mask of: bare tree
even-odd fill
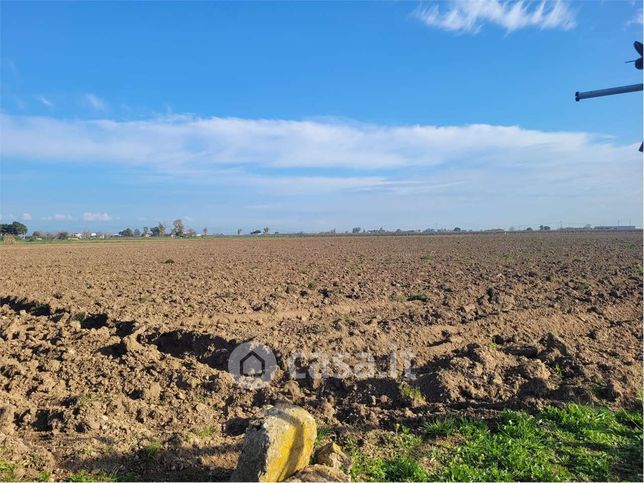
[[[174,229],[173,230],[174,235],[178,237],[182,237],[184,234],[184,227],[183,223],[181,219],[178,219],[173,222]]]
[[[240,227],[237,231],[237,234],[238,236],[242,234],[242,230]]]
[[[263,232],[265,235],[269,233],[269,227],[264,227]]]
[[[206,227],[204,227],[202,233],[204,237],[208,235],[208,228]]]

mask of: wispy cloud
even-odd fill
[[[29,213],[23,213],[22,216],[23,221],[28,221],[32,220],[32,215]]]
[[[54,103],[50,100],[44,96],[40,95],[42,96],[37,96],[37,99],[44,105],[49,108],[53,108],[54,107]]]
[[[569,30],[576,26],[575,15],[568,3],[563,0],[540,1],[508,0],[450,0],[436,4],[420,6],[414,10],[414,15],[428,26],[456,33],[477,33],[487,24],[492,24],[511,32],[525,28]]]
[[[105,212],[87,212],[83,213],[82,218],[85,221],[108,221],[112,220],[112,216],[109,214]]]
[[[61,119],[0,114],[0,153],[5,163],[19,163],[25,160],[54,165],[74,163],[110,166],[111,173],[136,166],[137,178],[128,175],[127,181],[220,186],[280,200],[285,196],[297,196],[299,200],[319,195],[327,207],[330,199],[350,203],[346,197],[359,197],[380,204],[385,199],[409,209],[400,199],[407,197],[464,199],[474,205],[502,196],[514,199],[555,199],[583,196],[587,199],[614,199],[617,190],[626,205],[641,198],[641,165],[637,151],[638,143],[618,145],[610,138],[579,132],[552,132],[485,124],[454,126],[413,125],[388,126],[336,120],[304,121],[174,116],[135,121]],[[107,221],[112,215],[102,212],[87,212],[81,217],[87,221]],[[364,202],[365,212],[371,204]]]
[[[84,95],[84,100],[87,105],[95,110],[103,112],[107,110],[107,102],[102,99],[96,95],[92,93],[88,93]]]
[[[293,168],[333,168],[369,171],[417,166],[435,166],[473,159],[516,165],[555,163],[557,159],[578,160],[597,159],[599,155],[613,159],[621,156],[631,147],[614,145],[583,132],[550,132],[525,129],[518,126],[504,126],[481,124],[454,126],[415,125],[405,126],[385,126],[357,123],[243,119],[233,118],[203,118],[188,116],[161,117],[143,121],[83,120],[64,120],[47,117],[14,116],[0,113],[0,126],[4,133],[0,145],[3,158],[16,158],[61,162],[123,164],[149,167],[160,173],[190,177],[201,177],[214,170],[231,170],[231,175],[240,175],[236,170],[258,165],[275,171]]]
[[[74,220],[72,216],[68,214],[53,214],[55,215],[51,215],[44,218],[43,219],[47,221],[69,221]]]
[[[643,9],[641,8],[636,11],[636,13],[627,21],[627,25],[643,25],[644,22],[643,17]]]

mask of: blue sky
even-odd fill
[[[574,91],[642,82],[642,72],[623,62],[637,57],[631,43],[642,38],[642,2],[524,2],[451,0],[442,2],[262,3],[149,2],[143,3],[69,3],[1,2],[1,221],[21,219],[32,229],[109,231],[183,218],[188,226],[226,233],[266,226],[279,231],[347,230],[354,226],[395,228],[458,227],[474,228],[571,224],[642,224],[642,159],[637,151],[642,135],[642,98],[640,93],[574,102]]]

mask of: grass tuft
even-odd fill
[[[101,471],[95,472],[88,472],[85,470],[80,470],[79,472],[73,473],[67,477],[67,481],[72,482],[113,482],[118,480],[114,476]]]
[[[141,449],[142,454],[146,456],[151,458],[153,457],[158,453],[162,446],[160,442],[156,441],[152,441]]]

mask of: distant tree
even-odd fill
[[[160,236],[160,230],[158,226],[156,226],[151,228],[151,236],[157,237]]]
[[[32,238],[37,238],[44,239],[46,236],[44,232],[40,231],[34,231],[32,234]]]
[[[91,232],[88,230],[84,230],[82,233],[82,237],[85,239],[90,239],[91,237]]]
[[[202,231],[202,234],[204,237],[208,235],[208,228],[206,227],[204,227]]]
[[[137,227],[134,231],[133,235],[136,237],[140,237],[141,236],[141,232]]]
[[[263,230],[263,234],[265,235],[269,233],[269,227],[264,227]]]
[[[63,232],[59,232],[56,236],[57,239],[63,240],[67,240],[69,237],[69,233],[64,231]]]
[[[28,231],[27,226],[19,222],[15,221],[10,224],[0,224],[0,234],[7,234],[12,235],[21,236],[25,235]]]
[[[157,236],[165,236],[165,232],[166,228],[164,224],[160,222],[159,223],[157,226],[158,233]]]
[[[238,236],[242,234],[242,230],[240,227],[237,231],[237,234]]]
[[[149,235],[149,227],[145,226],[147,227],[143,227],[143,231],[142,234],[145,238],[146,237]]]
[[[255,230],[249,233],[252,235],[257,235],[261,234],[261,230]]]
[[[456,227],[452,230],[455,232],[459,232],[462,231],[460,227]]]
[[[184,236],[184,227],[183,223],[181,219],[176,219],[173,223],[173,232],[175,236],[180,237]]]
[[[586,229],[587,230],[592,228],[592,225],[590,224],[586,224],[585,226],[584,224],[584,229]]]
[[[355,227],[352,230],[352,232],[353,234],[357,234],[361,232],[362,229],[359,227]]]
[[[528,227],[527,226],[526,231],[533,231],[533,228],[532,227]]]
[[[119,232],[119,235],[123,237],[133,237],[134,235],[134,233],[132,229],[131,228],[127,228]]]
[[[547,225],[540,225],[539,228],[540,231],[547,231],[551,230],[551,227]]]
[[[27,226],[19,222],[15,221],[11,224],[13,225],[15,234],[19,236],[23,236],[27,234],[28,230]]]
[[[189,237],[193,237],[197,234],[195,230],[191,228],[190,227],[187,231],[186,229],[185,235]]]

